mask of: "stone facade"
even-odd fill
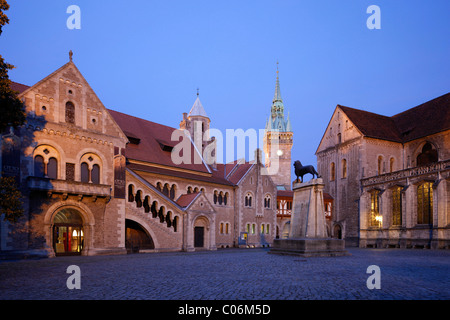
[[[178,129],[172,128],[110,110],[103,105],[75,65],[72,60],[31,87],[12,83],[20,89],[19,97],[25,101],[28,122],[20,128],[2,134],[0,160],[2,175],[16,176],[24,198],[25,214],[16,224],[0,221],[0,255],[29,255],[36,254],[48,256],[67,254],[95,255],[134,252],[213,250],[220,248],[243,246],[270,246],[276,235],[276,186],[270,176],[260,174],[264,168],[259,154],[252,163],[238,161],[224,165],[216,163],[213,153],[208,160],[195,150],[202,150],[215,140],[209,138],[197,149],[190,143],[194,157],[200,157],[200,163],[186,164],[173,164],[170,155],[176,143],[171,141],[171,134]],[[208,129],[210,122],[198,98],[189,114],[184,114],[180,127],[194,133],[196,123],[203,123],[202,133]]]
[[[412,247],[416,246],[438,248],[448,247],[450,237],[449,230],[449,170],[450,126],[448,122],[449,93],[392,117],[387,117],[338,105],[335,110],[317,150],[318,170],[325,181],[325,189],[334,199],[331,230],[333,236],[345,238],[346,242],[363,247]]]

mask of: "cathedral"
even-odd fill
[[[318,171],[324,179],[325,189],[334,199],[331,226],[332,237],[345,238],[347,245],[377,248],[449,248],[450,244],[450,92],[422,104],[390,117],[340,105],[336,107],[318,147],[317,152]]]
[[[293,134],[289,119],[285,120],[277,70],[276,89],[264,139],[265,165],[260,150],[256,151],[255,161],[235,161],[223,164],[216,161],[214,151],[205,159],[205,150],[215,145],[215,138],[207,136],[211,121],[198,95],[190,111],[182,114],[178,129],[106,108],[76,66],[70,53],[70,61],[32,86],[12,82],[11,86],[26,105],[27,120],[25,125],[1,134],[0,168],[2,176],[14,176],[19,183],[24,202],[24,214],[15,224],[0,220],[0,256],[42,256],[119,254],[135,252],[189,251],[236,247],[269,247],[275,238],[280,236],[288,215],[291,179],[291,151]],[[178,143],[171,138],[180,131],[182,136],[194,137],[197,131],[207,138],[198,143],[192,138],[182,153],[193,161],[174,163],[172,155],[177,151]],[[276,162],[276,169],[272,175],[263,174],[264,170],[274,168]]]

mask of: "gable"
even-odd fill
[[[316,151],[316,154],[327,149],[335,146],[340,141],[341,143],[350,140],[358,138],[363,136],[363,134],[351,119],[349,118],[340,105],[337,105],[329,122]]]
[[[60,125],[74,129],[88,130],[95,133],[118,137],[125,140],[126,137],[121,130],[83,76],[73,62],[70,61],[54,72],[32,86],[27,88],[20,93],[19,97],[25,100],[26,110],[29,115],[35,116],[41,118],[48,124]]]
[[[195,197],[193,201],[186,207],[186,210],[193,211],[198,211],[204,213],[210,213],[212,214],[217,212],[215,210],[209,201],[203,193],[199,193],[197,197]]]

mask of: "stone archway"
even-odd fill
[[[64,207],[59,209],[53,217],[52,226],[53,237],[52,246],[56,256],[67,255],[81,255],[85,245],[85,234],[83,217],[80,211],[72,207]]]
[[[125,222],[125,226],[126,230],[125,235],[125,244],[127,253],[136,253],[143,250],[151,250],[155,249],[155,245],[153,240],[151,236],[143,226],[137,222],[126,218]]]

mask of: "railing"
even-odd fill
[[[111,185],[104,185],[78,182],[45,178],[28,176],[27,180],[27,185],[29,189],[34,190],[53,192],[66,194],[87,195],[103,197],[111,197]]]
[[[437,173],[444,170],[450,170],[450,160],[446,160],[423,166],[411,168],[384,174],[367,178],[362,179],[361,183],[363,187],[375,184],[383,183],[400,179],[414,177],[426,174],[433,173]]]

